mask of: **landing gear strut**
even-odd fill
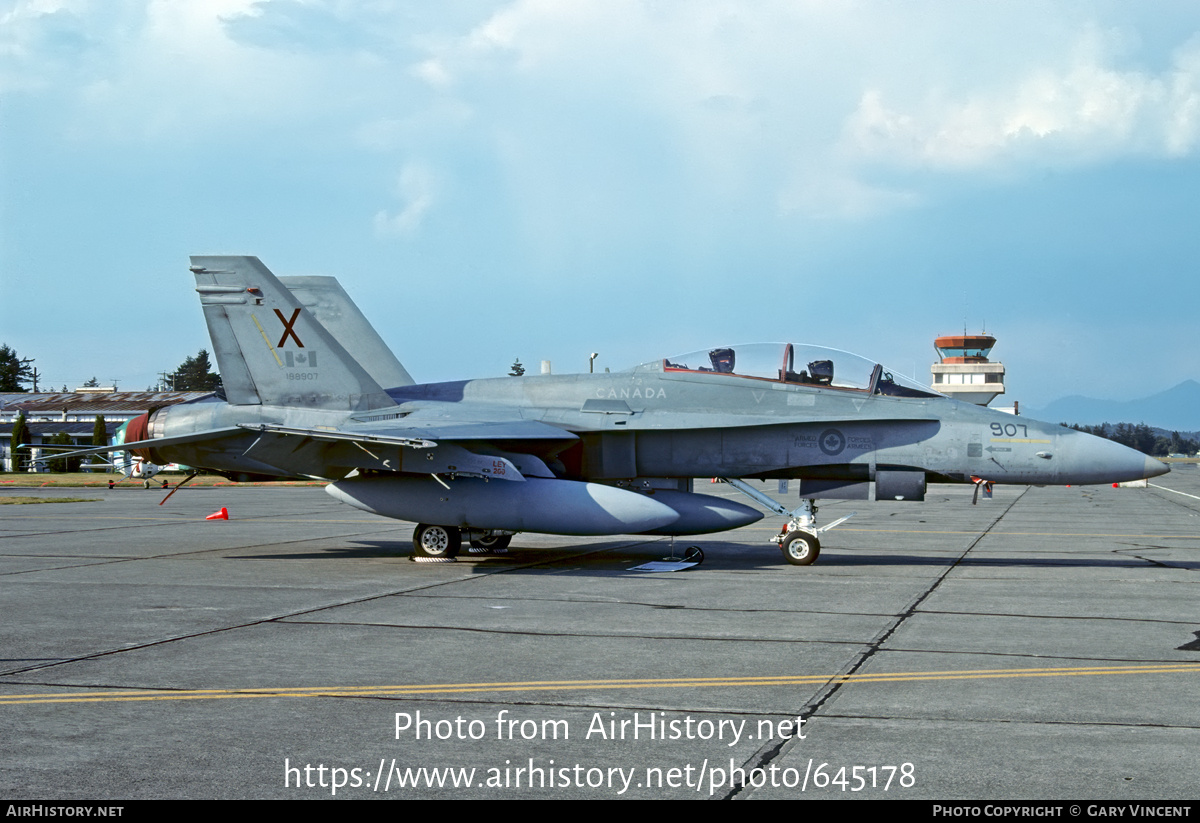
[[[799,507],[790,510],[740,479],[720,478],[773,512],[789,517],[782,532],[772,537],[771,541],[780,547],[787,562],[793,565],[810,565],[817,560],[820,550],[820,535],[854,516],[853,512],[825,526],[817,527],[816,522],[817,507],[813,498],[802,498]]]
[[[840,521],[820,529],[816,525],[816,515],[817,507],[813,499],[802,499],[799,507],[788,512],[789,519],[781,533],[770,539],[780,547],[787,562],[793,565],[811,565],[817,560],[820,550],[819,534],[837,525]]]
[[[704,560],[704,554],[702,549],[697,545],[688,546],[684,551],[682,558],[676,556],[675,549],[675,535],[669,536],[670,544],[670,556],[662,559],[665,562],[677,562],[681,560],[688,563],[701,564]]]

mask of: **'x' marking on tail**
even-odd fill
[[[274,312],[283,324],[284,330],[277,347],[282,348],[290,335],[298,347],[303,348],[304,345],[294,331],[293,327],[301,311],[301,308],[296,308],[293,312],[290,319],[285,319],[283,313],[278,309],[274,309]]]

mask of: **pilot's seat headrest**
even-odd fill
[[[813,382],[819,385],[831,385],[834,374],[834,369],[832,360],[819,360],[808,363],[808,371]]]

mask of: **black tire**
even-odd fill
[[[461,532],[457,527],[423,524],[419,524],[413,534],[414,555],[419,557],[452,559],[457,555],[461,547]]]
[[[484,549],[492,551],[498,551],[506,549],[512,541],[513,535],[491,535],[470,540],[470,547],[478,549]]]
[[[784,540],[781,547],[784,556],[789,564],[802,566],[811,565],[817,560],[820,550],[819,540],[814,536],[802,531],[792,531]]]

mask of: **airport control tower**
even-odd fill
[[[985,406],[1005,390],[1003,382],[1005,368],[1002,363],[990,362],[988,357],[997,340],[988,334],[961,335],[937,337],[934,344],[940,360],[932,366],[932,387],[941,393],[962,401]]]

